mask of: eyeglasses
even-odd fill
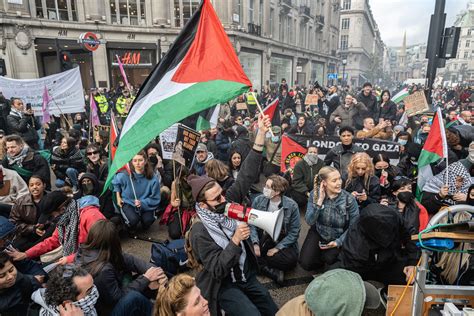
[[[222,191],[220,194],[213,199],[209,199],[206,201],[211,202],[215,202],[217,203],[221,201],[222,195]]]
[[[94,152],[89,152],[88,151],[87,156],[91,156],[100,153],[97,151],[92,151]]]
[[[395,182],[396,181],[403,180],[411,181],[411,179],[405,176],[398,176],[394,177]]]

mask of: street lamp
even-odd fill
[[[345,82],[345,67],[347,63],[347,59],[343,59],[342,61],[343,69],[343,74],[342,78],[343,77],[342,79],[343,87],[346,85]]]

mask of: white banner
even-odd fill
[[[6,98],[18,97],[22,99],[25,105],[30,102],[37,116],[42,116],[42,99],[45,85],[47,87],[50,97],[52,100],[49,104],[49,110],[50,114],[58,116],[62,113],[76,113],[85,111],[85,106],[82,82],[79,67],[57,74],[37,79],[13,79],[0,76],[0,90]]]

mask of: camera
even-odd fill
[[[315,88],[320,90],[321,91],[325,94],[329,93],[328,92],[328,90],[320,85],[318,81],[317,80],[314,84],[314,86]]]

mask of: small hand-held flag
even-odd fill
[[[126,74],[123,65],[120,58],[117,54],[116,56],[119,68],[120,71],[124,81],[125,85],[130,92],[131,92],[131,90]]]
[[[107,183],[109,183],[117,171],[153,139],[171,125],[187,117],[217,104],[224,103],[247,91],[251,84],[243,70],[240,62],[220,21],[209,0],[203,0],[200,5],[163,58],[144,82],[124,123],[115,157],[109,172]]]
[[[93,127],[101,124],[99,119],[97,106],[95,102],[94,96],[91,93],[90,96],[89,102],[90,106],[90,122],[92,126],[90,127]]]

